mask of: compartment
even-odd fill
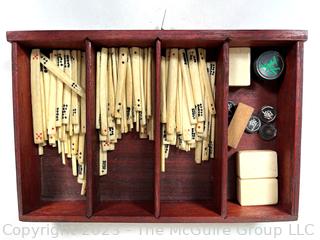
[[[212,221],[224,216],[225,212],[225,198],[226,164],[224,163],[227,150],[225,133],[227,125],[225,121],[226,113],[223,106],[226,104],[226,95],[227,82],[225,81],[228,67],[228,43],[218,40],[206,40],[202,41],[197,39],[183,38],[174,38],[174,40],[168,38],[161,41],[162,55],[165,56],[165,48],[206,48],[207,61],[217,61],[216,78],[216,97],[215,101],[216,111],[215,142],[215,153],[214,158],[197,165],[194,160],[194,149],[189,152],[182,151],[172,145],[170,147],[169,158],[165,160],[166,170],[160,174],[160,192],[161,206],[160,217],[163,219],[183,219],[183,221],[190,221],[191,219],[195,221]]]
[[[132,218],[141,217],[145,217],[149,218],[154,217],[155,211],[154,205],[155,177],[154,173],[156,157],[155,151],[157,141],[151,141],[147,139],[141,139],[135,129],[130,132],[122,134],[122,138],[115,145],[115,150],[107,151],[107,157],[108,173],[104,176],[99,176],[99,147],[98,130],[95,129],[95,103],[96,91],[95,87],[96,79],[96,74],[95,70],[96,64],[96,53],[103,47],[109,48],[112,47],[153,47],[153,56],[154,62],[156,53],[155,48],[156,39],[140,39],[138,42],[134,35],[128,38],[122,38],[121,41],[115,41],[108,37],[101,39],[91,39],[91,41],[87,41],[87,46],[91,55],[90,59],[91,73],[90,77],[91,85],[90,90],[91,106],[94,106],[90,109],[91,121],[91,130],[90,130],[92,158],[91,162],[92,180],[92,209],[88,210],[92,212],[92,219],[99,221],[113,217],[119,221],[125,217]],[[152,79],[152,83],[155,87],[155,75]],[[156,91],[154,91],[154,100],[156,97]],[[152,106],[155,107],[155,100]]]
[[[73,43],[60,45],[59,43],[46,45],[36,41],[25,43],[12,43],[13,69],[13,90],[14,108],[16,156],[17,178],[19,209],[19,216],[21,220],[47,220],[54,219],[58,220],[73,219],[82,219],[85,215],[85,197],[80,196],[81,185],[78,184],[76,178],[72,176],[71,164],[69,160],[66,166],[62,165],[61,156],[57,153],[57,149],[47,146],[43,149],[45,153],[42,157],[38,155],[38,147],[33,142],[32,112],[31,105],[30,72],[30,59],[31,49],[38,46],[45,52],[50,47],[57,49],[65,48],[68,49],[74,48],[84,50],[84,44]]]
[[[270,141],[262,140],[257,133],[253,134],[244,133],[237,149],[228,148],[228,218],[241,218],[249,221],[268,221],[272,220],[297,219],[298,198],[293,197],[298,187],[297,182],[298,174],[297,170],[294,166],[299,165],[299,154],[301,123],[301,65],[302,42],[277,45],[270,43],[264,46],[251,45],[251,85],[248,87],[229,87],[229,95],[228,99],[237,102],[242,102],[255,108],[255,113],[265,105],[275,106],[277,112],[277,116],[274,123],[277,129],[277,137]],[[267,206],[257,206],[243,207],[238,204],[236,198],[236,168],[235,164],[236,154],[237,150],[248,150],[246,149],[269,150],[273,150],[277,152],[278,156],[278,187],[279,201],[277,205]],[[281,54],[285,62],[285,69],[279,79],[271,81],[260,80],[253,71],[253,63],[259,54],[267,50],[276,50]]]

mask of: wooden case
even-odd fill
[[[240,222],[296,220],[298,216],[300,157],[302,92],[303,44],[307,39],[307,31],[269,30],[172,30],[167,31],[151,30],[112,30],[108,31],[30,31],[8,32],[6,37],[12,44],[13,100],[17,183],[19,210],[19,218],[23,221],[81,221],[104,222]],[[68,167],[62,166],[60,158],[55,149],[46,148],[43,157],[37,155],[37,148],[32,139],[32,123],[29,56],[32,48],[51,49],[80,49],[86,52],[87,86],[86,90],[87,106],[87,127],[85,153],[88,166],[87,185],[87,193],[85,197],[80,197],[80,189]],[[216,91],[216,104],[217,114],[215,134],[215,158],[200,165],[196,165],[193,160],[193,152],[188,153],[172,149],[165,173],[160,173],[160,60],[165,48],[172,47],[184,48],[202,47],[207,49],[208,58],[217,61]],[[155,141],[140,140],[136,133],[127,134],[116,146],[116,150],[108,154],[109,172],[107,176],[98,177],[98,136],[95,126],[95,81],[96,51],[103,46],[107,47],[128,46],[153,47],[156,67],[156,75],[152,82],[155,86]],[[279,203],[274,206],[241,207],[236,201],[235,176],[235,151],[241,149],[269,149],[278,151],[279,179]],[[257,81],[253,73],[250,87],[228,87],[228,59],[229,47],[252,47],[252,59],[264,49],[278,49],[285,58],[285,71],[280,82],[268,83]],[[228,126],[227,105],[228,99],[244,102],[256,108],[267,104],[275,106],[278,111],[277,125],[278,137],[270,142],[263,141],[256,135],[244,135],[237,150],[227,148],[227,130]]]

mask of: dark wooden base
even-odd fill
[[[307,31],[261,30],[224,31],[220,30],[146,31],[43,31],[7,32],[7,38],[12,44],[13,93],[17,182],[20,221],[134,222],[248,222],[297,220],[298,214],[302,92],[303,42],[307,40]],[[88,165],[87,194],[84,198],[80,196],[80,187],[71,173],[70,164],[63,166],[56,149],[45,148],[45,155],[40,158],[37,154],[37,149],[32,140],[32,118],[31,109],[29,56],[32,48],[41,48],[44,52],[54,49],[80,49],[86,52],[87,84],[86,92],[87,108],[86,160]],[[207,49],[208,60],[217,60],[216,95],[216,106],[217,114],[215,134],[215,158],[200,165],[194,163],[194,151],[187,153],[171,148],[170,156],[166,163],[167,171],[160,174],[160,60],[166,49],[172,47],[186,48],[195,47],[202,47]],[[95,129],[95,77],[96,53],[102,46],[107,47],[132,46],[153,47],[156,67],[156,76],[153,82],[155,89],[155,141],[140,140],[136,133],[127,134],[116,144],[116,150],[108,154],[108,176],[98,177],[98,135]],[[276,150],[278,154],[279,176],[279,203],[275,206],[242,207],[236,202],[235,175],[235,152],[241,149],[267,149]],[[285,59],[286,69],[279,82],[264,82],[257,79],[253,72],[251,86],[240,88],[228,87],[229,48],[234,46],[252,47],[252,59],[265,49],[278,49]],[[269,142],[261,140],[257,134],[251,135],[245,133],[237,150],[227,148],[227,129],[228,125],[227,104],[228,99],[252,105],[256,112],[262,105],[271,105],[276,107],[278,112],[276,123],[278,134],[277,138]]]

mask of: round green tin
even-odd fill
[[[271,50],[272,51],[268,51],[261,53],[255,62],[255,64],[254,69],[257,75],[263,79],[268,80],[274,80],[278,78],[282,73],[284,69],[284,62],[282,57],[279,52]]]

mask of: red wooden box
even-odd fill
[[[110,31],[31,31],[7,32],[7,38],[12,44],[13,97],[17,183],[19,206],[19,218],[23,221],[81,221],[104,222],[236,222],[297,220],[298,214],[300,158],[302,91],[303,45],[307,38],[307,31],[269,30],[178,30],[160,31],[156,30],[144,31],[112,30]],[[86,92],[87,107],[86,159],[88,164],[87,189],[87,197],[80,197],[79,188],[68,167],[63,167],[55,149],[46,149],[43,157],[38,157],[37,148],[32,139],[32,125],[29,56],[32,48],[51,49],[80,49],[86,52],[87,84]],[[192,47],[205,47],[210,58],[217,60],[216,97],[217,116],[215,142],[215,158],[200,165],[195,165],[193,161],[194,154],[172,150],[167,161],[167,171],[160,174],[160,59],[164,49],[169,47],[187,48]],[[108,155],[109,172],[107,176],[98,177],[98,137],[95,127],[95,77],[96,51],[103,46],[127,46],[154,47],[156,68],[155,87],[156,124],[155,131],[155,141],[140,140],[135,133],[131,133],[118,143],[115,150]],[[257,108],[270,103],[278,109],[277,129],[279,134],[275,140],[266,142],[253,135],[244,135],[237,150],[242,149],[270,149],[278,151],[279,179],[279,203],[275,206],[242,207],[235,201],[235,170],[234,151],[227,147],[227,129],[228,125],[227,106],[228,99],[244,102]],[[228,87],[228,49],[235,46],[251,47],[253,56],[266,49],[277,49],[284,55],[286,67],[282,81],[265,84],[256,80],[253,73],[250,87]]]

